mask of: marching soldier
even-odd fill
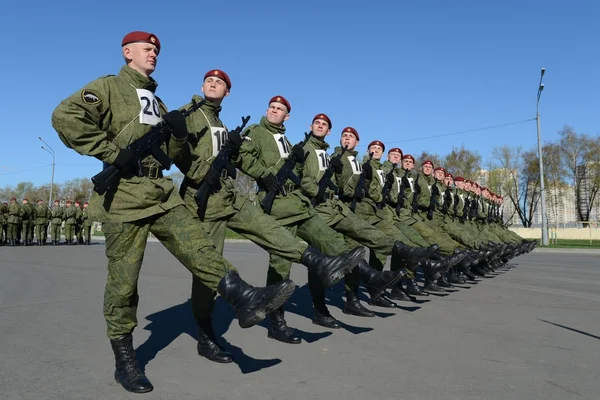
[[[83,218],[83,212],[81,207],[81,203],[79,201],[75,201],[75,223],[74,228],[76,240],[75,242],[78,246],[79,245],[83,244],[82,230]]]
[[[2,245],[7,244],[8,240],[7,235],[7,219],[8,207],[8,203],[4,202],[5,203],[0,203],[0,245]]]
[[[185,175],[180,191],[188,209],[201,224],[202,228],[212,239],[219,254],[223,253],[226,227],[248,238],[269,252],[288,260],[304,264],[326,282],[328,286],[335,284],[357,261],[359,256],[354,261],[344,257],[326,257],[315,248],[303,243],[239,192],[232,178],[228,176],[226,170],[221,173],[210,166],[227,141],[229,145],[241,145],[242,139],[239,133],[227,131],[219,116],[222,101],[229,94],[231,87],[231,80],[224,71],[213,69],[204,74],[204,81],[201,88],[204,98],[197,95],[193,97],[192,102],[205,101],[198,112],[190,116],[186,121],[188,130],[189,154],[185,152],[175,160],[178,167]],[[233,357],[220,346],[212,325],[215,291],[211,290],[194,277],[192,284],[192,309],[199,328],[198,353],[212,361],[226,363],[233,361]],[[277,340],[288,343],[300,343],[300,338],[285,324],[282,308],[269,315],[270,319],[269,336]],[[195,198],[200,185],[211,185],[210,195],[206,200],[206,210],[200,222],[199,207]]]
[[[83,203],[82,218],[83,222],[82,225],[83,237],[86,245],[90,245],[91,243],[91,234],[92,222],[93,222],[89,216],[89,214],[88,209],[89,205],[88,201]]]
[[[7,208],[8,209],[7,224],[7,235],[10,246],[15,246],[18,244],[17,237],[17,233],[20,222],[21,207],[16,201],[16,197],[12,197]]]
[[[243,281],[233,266],[215,250],[213,241],[204,234],[179,197],[171,179],[163,176],[161,165],[155,157],[150,155],[141,160],[126,146],[150,133],[169,134],[160,148],[166,156],[173,158],[188,145],[184,115],[178,111],[167,113],[166,107],[155,94],[157,83],[150,76],[155,70],[161,43],[154,34],[137,31],[127,34],[122,41],[122,55],[126,63],[117,76],[106,76],[92,82],[62,102],[53,112],[52,123],[64,144],[81,154],[95,157],[117,169],[121,175],[118,185],[101,194],[93,193],[90,202],[90,217],[102,223],[106,241],[106,255],[108,259],[108,275],[104,299],[104,314],[107,325],[107,332],[116,360],[115,378],[128,392],[143,393],[153,390],[153,386],[139,367],[133,346],[132,333],[137,324],[137,307],[139,299],[137,285],[148,235],[151,231],[183,265],[206,286],[217,291],[235,310],[240,327],[247,328],[260,322],[266,314],[280,307],[291,295],[295,287],[292,281],[284,280],[269,288],[255,288]]]
[[[50,211],[48,207],[42,199],[38,199],[37,204],[35,211],[35,222],[37,245],[41,246],[46,244],[47,234],[46,228],[49,216],[50,216]]]
[[[60,206],[60,202],[57,198],[53,203],[53,206],[50,213],[51,223],[51,236],[52,244],[55,246],[59,245],[61,234],[62,223],[64,219],[64,209]]]
[[[67,200],[66,205],[64,209],[64,215],[63,217],[65,222],[64,227],[65,239],[67,245],[73,245],[73,239],[75,231],[76,218],[77,210],[72,204],[72,200]]]
[[[20,216],[22,221],[21,228],[21,233],[24,246],[28,246],[32,244],[31,228],[32,226],[34,215],[33,216],[34,211],[33,207],[29,203],[27,198],[22,199],[22,205],[20,211]]]

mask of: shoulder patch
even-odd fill
[[[88,89],[83,89],[81,93],[82,100],[87,104],[98,104],[102,101],[99,95],[95,91]]]

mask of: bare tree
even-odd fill
[[[481,157],[478,153],[470,151],[463,146],[462,144],[460,148],[453,147],[452,151],[442,159],[442,164],[448,171],[454,175],[461,175],[468,179],[475,178],[481,169]]]
[[[585,191],[581,190],[585,177],[586,163],[585,156],[587,152],[587,147],[590,143],[590,139],[584,134],[578,134],[570,125],[565,125],[559,132],[560,139],[559,143],[562,153],[562,162],[564,167],[567,172],[568,178],[575,190],[575,205],[578,215],[580,221],[588,221],[590,209],[584,196]]]
[[[416,158],[415,165],[416,167],[420,167],[421,163],[427,160],[428,160],[432,161],[435,167],[442,166],[443,166],[443,158],[437,154],[433,153],[430,153],[426,151],[424,151]]]

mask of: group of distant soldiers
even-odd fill
[[[34,238],[37,245],[42,246],[47,244],[48,236],[48,230],[50,229],[51,242],[54,246],[60,244],[62,226],[64,222],[65,245],[85,244],[89,245],[91,241],[92,220],[88,217],[88,202],[82,203],[78,201],[73,202],[69,200],[62,207],[59,200],[55,200],[51,208],[41,199],[37,200],[37,205],[31,204],[27,198],[22,199],[21,205],[14,196],[9,202],[0,203],[0,224],[2,228],[0,235],[0,245],[17,246],[30,246],[34,244]]]

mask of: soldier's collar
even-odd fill
[[[124,79],[135,87],[138,88],[142,88],[150,91],[154,93],[158,85],[158,84],[153,78],[144,76],[141,73],[126,65],[121,68],[118,76]]]

